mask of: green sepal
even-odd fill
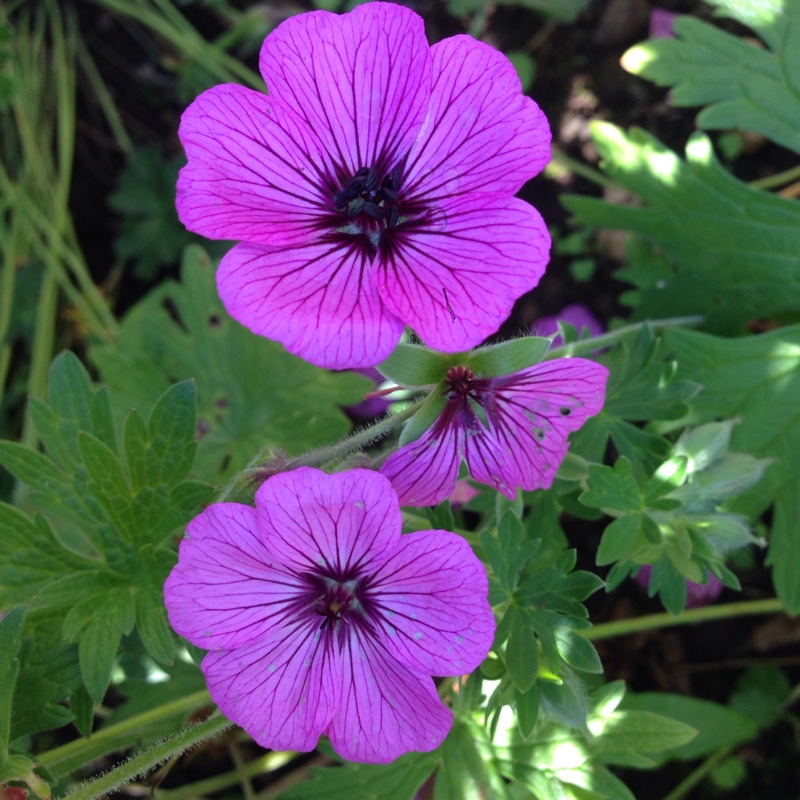
[[[440,394],[437,387],[425,400],[418,411],[412,416],[400,434],[399,443],[401,447],[420,438],[426,430],[431,427],[443,411],[447,401],[445,397]]]
[[[431,349],[424,346],[400,343],[386,360],[377,365],[378,371],[387,378],[405,387],[413,388],[433,386],[443,380],[448,369],[452,362],[452,356]]]
[[[540,362],[548,351],[552,339],[545,337],[524,337],[494,345],[480,348],[469,353],[466,360],[469,366],[478,378],[486,378],[510,375],[520,371]]]

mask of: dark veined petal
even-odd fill
[[[210,238],[236,239],[263,244],[288,244],[307,241],[314,231],[314,226],[331,202],[319,176],[320,157],[316,140],[293,113],[265,95],[237,85],[225,84],[210,89],[199,96],[183,114],[179,134],[189,160],[179,175],[176,203],[180,219],[188,229]]]
[[[460,425],[452,421],[453,407],[445,408],[442,419],[447,415],[447,420],[434,424],[418,439],[404,446],[388,457],[380,468],[380,472],[388,478],[398,496],[401,505],[422,506],[437,505],[449,496],[455,485],[462,456],[465,431]]]
[[[211,696],[224,715],[243,728],[263,747],[279,750],[311,751],[341,702],[341,667],[338,647],[331,647],[331,639],[320,628],[320,617],[312,613],[278,629],[274,629],[263,639],[246,647],[209,653],[202,663]]]
[[[338,369],[374,366],[389,355],[401,336],[404,325],[396,316],[389,312],[367,276],[371,267],[359,246],[329,242],[294,248],[265,247],[247,244],[238,244],[223,258],[217,273],[218,292],[229,314],[257,334],[279,341],[291,352],[319,366]]]
[[[429,223],[414,230],[398,230],[396,246],[382,258],[373,279],[387,308],[415,330],[429,347],[447,352],[468,350],[478,345],[506,320],[516,299],[536,285],[544,272],[549,256],[550,238],[543,220],[535,209],[518,199],[495,194],[479,195],[471,194],[445,201],[433,211]]]
[[[171,625],[179,634],[198,646],[207,649],[240,647],[262,638],[273,628],[282,624],[288,607],[303,589],[298,579],[275,561],[262,542],[257,530],[255,509],[247,506],[231,503],[211,505],[190,523],[180,547],[180,559],[165,583],[165,601]]]
[[[522,94],[520,82],[514,67],[505,56],[493,48],[466,35],[459,35],[435,44],[432,48],[434,79],[428,115],[422,131],[409,156],[405,172],[404,190],[421,202],[433,203],[465,192],[505,192],[514,195],[527,180],[538,174],[550,159],[550,131],[546,118],[534,101]]]
[[[260,67],[270,93],[297,111],[319,138],[329,167],[339,167],[351,177],[360,167],[378,166],[384,170],[390,169],[410,148],[423,122],[427,108],[431,81],[431,59],[422,20],[416,13],[397,5],[375,2],[360,6],[342,16],[322,11],[299,15],[286,20],[266,38],[261,52]]]
[[[391,654],[416,671],[439,676],[459,675],[471,672],[484,660],[492,644],[496,625],[488,599],[488,582],[485,569],[464,539],[454,533],[433,530],[403,535],[396,554],[374,575],[369,587],[370,619],[378,624],[385,635],[384,643]]]
[[[357,627],[352,627],[341,654],[342,687],[340,704],[327,732],[334,750],[342,757],[352,761],[372,763],[388,763],[410,751],[432,751],[441,744],[452,726],[452,712],[442,704],[431,678],[414,672],[387,653],[379,642]]]
[[[608,372],[605,367],[593,361],[577,358],[566,358],[543,362],[514,375],[494,381],[493,397],[483,404],[492,429],[465,439],[464,457],[474,480],[494,486],[512,499],[518,487],[528,490],[549,488],[568,449],[568,435],[582,426],[588,417],[595,415],[602,409]]]
[[[372,470],[356,470],[330,475],[316,469],[303,467],[270,477],[256,493],[256,507],[259,527],[264,543],[280,562],[289,567],[305,572],[324,572],[353,577],[366,569],[368,575],[392,555],[398,546],[402,521],[398,502],[388,480]]]

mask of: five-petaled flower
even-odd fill
[[[533,101],[522,94],[515,70],[503,54],[463,34],[428,46],[420,16],[398,5],[374,2],[341,16],[319,11],[289,18],[265,39],[259,62],[270,96],[235,85],[220,85],[202,94],[184,113],[179,132],[189,160],[179,177],[177,208],[188,229],[209,237],[240,241],[222,260],[216,281],[228,313],[257,333],[277,340],[310,362],[332,368],[371,366],[387,358],[407,324],[435,349],[458,353],[476,346],[506,319],[516,298],[536,285],[548,261],[550,237],[538,212],[513,195],[550,160],[550,132],[545,117]]]
[[[180,548],[179,561],[166,582],[165,599],[172,627],[191,642],[210,651],[202,662],[211,695],[224,714],[267,748],[307,751],[314,748],[320,735],[326,732],[335,750],[348,760],[386,763],[411,750],[431,751],[443,741],[452,723],[452,712],[442,704],[431,676],[462,675],[478,667],[491,646],[495,627],[485,570],[464,539],[450,532],[431,530],[401,536],[401,516],[397,498],[385,477],[365,469],[330,475],[306,467],[270,477],[257,492],[255,508],[233,503],[213,504],[191,522]]]
[[[439,504],[453,492],[462,459],[466,461],[472,479],[492,486],[513,500],[518,487],[527,490],[549,488],[569,446],[568,435],[582,426],[588,417],[597,414],[603,407],[608,370],[596,362],[578,358],[566,358],[543,362],[503,377],[480,378],[467,365],[455,365],[448,370],[444,383],[446,401],[442,412],[420,438],[402,447],[387,459],[379,471],[388,477],[403,504],[419,506]]]

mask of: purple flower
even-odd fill
[[[408,751],[436,749],[451,728],[452,714],[440,701],[431,675],[464,675],[479,666],[492,644],[495,626],[484,568],[461,536],[433,529],[401,536],[401,516],[398,501],[387,479],[375,472],[360,469],[331,476],[308,467],[268,478],[256,494],[256,508],[232,503],[213,504],[191,522],[180,548],[179,561],[165,584],[165,599],[172,627],[191,642],[210,651],[201,663],[213,699],[227,717],[241,726],[260,744],[272,749],[312,750],[324,732],[339,755],[353,761],[385,763]]]
[[[649,34],[650,38],[671,38],[675,36],[674,29],[674,22],[681,14],[657,7],[651,11],[649,23]]]
[[[429,47],[419,15],[398,5],[372,2],[341,16],[318,10],[288,19],[265,39],[259,64],[270,96],[232,84],[218,86],[202,94],[184,113],[179,132],[189,160],[178,181],[177,211],[187,228],[210,238],[241,240],[222,260],[217,277],[219,292],[230,314],[258,334],[275,339],[306,360],[330,368],[373,366],[389,355],[407,324],[430,346],[449,352],[471,349],[496,329],[509,313],[516,298],[536,285],[548,260],[550,238],[538,212],[513,195],[548,162],[550,134],[545,117],[534,102],[523,95],[514,67],[501,53],[465,35],[456,36]]]
[[[580,333],[585,327],[591,336],[598,336],[604,332],[603,326],[585,305],[577,303],[568,305],[555,315],[539,318],[533,326],[536,336],[547,336],[558,333],[558,321],[565,322],[573,326]],[[551,347],[557,347],[563,344],[562,336],[558,335],[553,340]]]
[[[694,608],[706,606],[716,601],[722,592],[723,583],[710,572],[705,584],[687,580],[686,585],[687,594],[686,599],[686,608]],[[652,565],[647,564],[640,567],[634,579],[636,584],[648,591],[653,569]]]
[[[451,494],[455,485],[461,460],[466,460],[472,479],[492,486],[513,500],[518,487],[529,490],[549,487],[568,448],[567,434],[580,428],[588,417],[598,413],[603,405],[608,370],[596,362],[578,358],[564,358],[540,363],[511,375],[493,378],[479,378],[466,365],[449,368],[445,381],[446,402],[442,412],[421,437],[392,454],[381,467],[381,472],[389,478],[402,504],[418,506],[438,504]]]

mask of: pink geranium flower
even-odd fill
[[[586,419],[602,410],[608,372],[605,366],[578,357],[542,362],[514,374],[492,378],[479,378],[466,365],[449,368],[445,381],[446,404],[441,414],[419,439],[402,447],[387,459],[380,471],[389,478],[403,505],[419,506],[439,504],[453,492],[461,461],[465,459],[472,479],[492,486],[513,500],[518,488],[531,490],[549,487],[568,449],[568,434],[582,426]]]
[[[464,539],[450,532],[431,530],[401,536],[400,504],[387,479],[375,472],[360,469],[331,476],[307,467],[268,478],[256,494],[256,508],[232,503],[213,504],[191,522],[180,548],[179,561],[165,584],[165,599],[172,627],[193,644],[210,650],[202,664],[212,698],[227,717],[244,728],[256,741],[267,748],[310,751],[325,732],[335,750],[348,760],[386,763],[411,750],[429,751],[439,746],[452,725],[452,713],[440,701],[431,675],[462,675],[478,667],[492,645],[495,623],[487,598],[487,573]]]
[[[502,54],[466,35],[456,36],[429,47],[421,18],[410,9],[374,1],[341,16],[319,10],[288,19],[265,39],[259,63],[270,96],[235,85],[220,85],[204,93],[184,112],[179,133],[190,162],[179,175],[177,207],[185,227],[210,238],[241,240],[222,260],[217,277],[219,292],[230,314],[255,332],[283,343],[289,350],[318,365],[333,368],[372,366],[388,356],[407,324],[430,346],[453,353],[475,347],[507,317],[516,298],[536,285],[548,260],[550,239],[539,213],[513,195],[548,162],[550,134],[546,119],[533,100],[523,96],[514,68]]]

